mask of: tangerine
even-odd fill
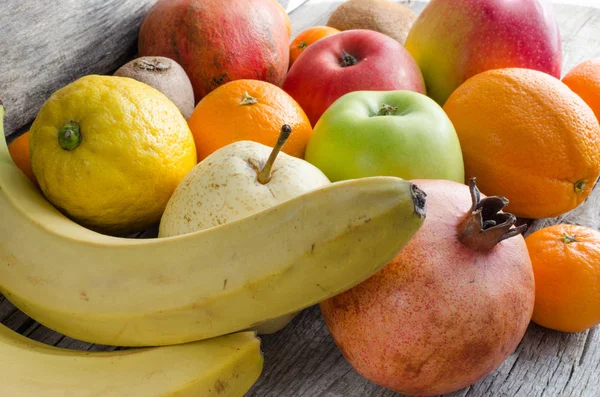
[[[585,61],[577,65],[564,76],[562,81],[586,102],[594,112],[598,120],[600,120],[600,57],[599,57]]]
[[[37,181],[33,172],[31,165],[29,142],[29,130],[14,140],[8,147],[9,152],[15,164],[33,183],[37,185]]]
[[[525,239],[533,266],[536,287],[534,312],[532,320],[542,326],[564,332],[579,332],[600,324],[600,232],[584,226],[561,224],[540,229]]]
[[[236,141],[248,140],[257,142],[268,146],[274,146],[277,141],[282,125],[287,124],[292,127],[292,133],[281,151],[296,157],[303,158],[309,138],[312,132],[312,127],[304,111],[292,97],[280,88],[270,83],[262,81],[245,79],[229,82],[219,87],[207,95],[199,102],[188,121],[189,126],[195,139],[198,160],[202,160],[215,151]]]
[[[340,32],[339,30],[331,27],[325,26],[315,26],[305,30],[297,35],[290,45],[290,67],[306,48],[311,45],[315,42],[323,38],[331,35]]]

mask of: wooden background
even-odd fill
[[[102,0],[87,2],[64,1],[4,0],[0,3],[0,57],[0,96],[7,104],[9,119],[8,131],[14,136],[29,123],[43,102],[54,90],[83,75],[91,73],[110,73],[135,54],[135,38],[140,20],[154,0]],[[519,347],[494,373],[472,386],[447,396],[516,396],[520,397],[557,396],[600,396],[600,332],[595,329],[576,334],[567,334],[547,330],[532,324]],[[277,334],[263,337],[263,350],[265,354],[265,369],[260,380],[247,395],[253,397],[286,397],[297,396],[350,397],[359,396],[388,397],[400,395],[379,387],[360,377],[343,358],[335,346],[321,318],[317,306],[304,311],[285,329]],[[581,60],[600,55],[600,9],[555,4],[563,39],[564,57],[563,70],[567,71]],[[0,321],[15,330],[38,341],[65,348],[94,351],[119,349],[114,347],[87,344],[56,333],[29,319],[0,295]],[[294,35],[308,27],[325,23],[329,15],[342,1],[336,0],[310,0],[291,13]],[[600,189],[596,189],[593,195],[578,209],[559,218],[535,221],[529,232],[552,223],[565,222],[600,228]],[[426,3],[417,1],[401,1],[418,13]],[[299,4],[298,0],[281,0],[285,4]]]
[[[110,74],[136,54],[136,40],[139,23],[149,8],[157,0],[95,0],[87,1],[23,0],[0,0],[0,96],[6,108],[5,133],[13,138],[32,121],[43,103],[54,91],[87,74]]]

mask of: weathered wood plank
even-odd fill
[[[149,8],[156,0],[55,1],[49,0],[23,1],[19,0],[3,0],[0,4],[0,43],[0,94],[7,110],[6,117],[6,135],[13,134],[32,120],[43,103],[52,92],[84,75],[91,74],[105,74],[113,71],[133,56],[137,52],[136,43],[139,23]]]
[[[31,123],[40,107],[52,92],[82,76],[89,74],[104,74],[112,72],[134,56],[137,51],[137,34],[140,21],[156,0],[105,0],[81,2],[44,0],[38,1],[4,0],[0,3],[0,57],[0,95],[7,109],[5,134],[13,138]],[[287,10],[292,10],[306,0],[279,0]]]

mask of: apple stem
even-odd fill
[[[379,110],[375,115],[377,116],[381,116],[392,115],[398,110],[398,107],[396,107],[386,104],[382,104],[382,106]]]
[[[342,58],[339,59],[341,67],[346,67],[356,65],[358,61],[355,57],[351,55],[344,50],[342,50]]]
[[[257,98],[253,97],[246,91],[245,91],[242,96],[242,98],[239,103],[241,105],[252,105],[258,103],[258,102]]]
[[[261,184],[267,184],[271,179],[271,170],[277,156],[286,142],[292,132],[292,128],[288,124],[284,124],[281,129],[281,131],[277,141],[268,159],[262,168],[257,174],[258,180]]]

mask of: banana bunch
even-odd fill
[[[61,395],[58,389],[71,390],[74,380],[48,387],[52,375],[40,375],[30,369],[45,370],[61,379],[58,369],[66,367],[69,378],[92,378],[100,389],[85,389],[91,395],[132,395],[120,392],[118,387],[148,387],[149,393],[135,393],[140,396],[169,395],[213,395],[190,390],[194,387],[208,387],[227,370],[234,383],[227,383],[234,391],[222,395],[238,396],[263,363],[259,353],[251,352],[257,342],[246,333],[221,337],[300,310],[329,298],[358,284],[385,266],[403,247],[423,223],[425,201],[423,193],[411,183],[392,177],[375,177],[334,183],[245,218],[206,230],[174,237],[140,240],[109,237],[79,226],[54,208],[12,162],[4,140],[0,140],[0,292],[25,313],[53,330],[83,341],[116,346],[148,346],[183,345],[121,353],[97,354],[66,352],[39,345],[4,331],[0,332],[0,373],[18,373],[20,367],[8,368],[15,362],[28,362],[30,379],[15,375],[7,385],[0,382],[0,395],[41,396]],[[160,387],[144,378],[151,373],[170,380]],[[190,388],[189,394],[173,392],[183,385]],[[89,395],[83,391],[72,394],[79,396]],[[119,378],[114,390],[108,387]],[[5,111],[0,105],[0,122]]]
[[[0,324],[0,395],[8,397],[63,397],[67,396],[86,397],[98,396],[107,397],[141,396],[145,397],[174,396],[182,397],[241,396],[250,389],[262,372],[263,358],[260,352],[260,342],[252,332],[239,333],[195,343],[165,347],[94,353],[55,348],[27,339]]]

